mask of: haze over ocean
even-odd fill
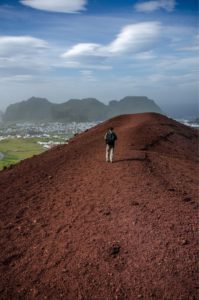
[[[94,0],[48,0],[1,0],[0,7],[0,110],[4,109],[10,104],[27,99],[32,96],[48,98],[52,102],[60,103],[72,98],[95,97],[105,103],[112,99],[120,99],[127,95],[144,95],[154,100],[165,112],[185,116],[198,116],[198,52],[199,48],[198,17],[198,0],[192,0],[188,1],[162,0],[147,1],[143,0]]]

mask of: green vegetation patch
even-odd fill
[[[31,138],[27,139],[19,138],[10,138],[12,139],[7,139],[0,141],[0,151],[4,156],[0,161],[0,170],[12,164],[15,164],[24,159],[29,158],[33,156],[41,153],[45,151],[45,150],[42,145],[40,145],[36,142],[40,141],[42,142],[46,141],[46,139],[38,138]]]

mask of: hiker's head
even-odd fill
[[[114,131],[112,130],[115,128],[111,127],[109,129],[110,131]]]

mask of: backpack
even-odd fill
[[[115,140],[115,134],[112,132],[108,132],[106,136],[106,140],[107,144],[111,144],[110,145],[114,144]]]

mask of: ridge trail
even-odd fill
[[[43,154],[24,161],[0,173],[0,190],[1,194],[0,211],[1,222],[0,285],[0,299],[90,299],[95,300],[130,299],[194,299],[198,298],[197,281],[197,236],[198,182],[197,173],[198,151],[197,147],[198,135],[197,131],[158,114],[149,113],[122,116],[111,119],[73,138],[68,145],[59,146]],[[105,163],[105,145],[103,140],[104,132],[112,125],[118,136],[113,163]]]

